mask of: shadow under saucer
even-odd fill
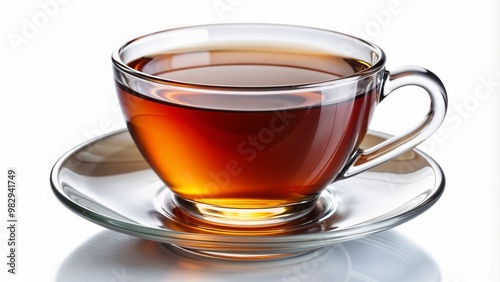
[[[220,260],[180,255],[165,248],[162,244],[111,231],[103,231],[90,238],[73,251],[61,264],[56,276],[57,282],[76,281],[151,281],[236,281],[240,282],[253,281],[286,281],[290,282],[307,281],[374,281],[397,282],[440,282],[440,271],[434,260],[422,249],[395,231],[387,231],[323,248],[303,256],[270,261],[257,261],[251,262]]]

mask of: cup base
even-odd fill
[[[164,215],[182,222],[190,229],[194,229],[200,232],[215,234],[236,236],[266,236],[302,233],[315,229],[318,222],[322,222],[328,218],[331,219],[337,208],[337,200],[330,190],[325,190],[318,196],[296,204],[266,209],[247,209],[221,208],[186,200],[172,193],[165,197],[163,207]],[[259,248],[249,247],[234,253],[231,245],[229,249],[221,248],[217,251],[209,250],[188,248],[174,244],[162,244],[168,249],[179,255],[199,261],[204,259],[211,260],[254,262],[287,259],[307,256],[316,252],[316,250],[296,248],[286,251],[279,249],[275,251]],[[319,243],[318,248],[323,247]]]
[[[311,197],[300,202],[296,203],[279,206],[252,208],[236,208],[219,206],[188,200],[179,196],[174,194],[171,199],[174,205],[190,216],[210,224],[225,226],[235,226],[240,228],[249,227],[269,227],[278,225],[289,224],[294,221],[305,216],[313,210],[320,196]]]

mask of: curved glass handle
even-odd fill
[[[439,127],[444,120],[447,109],[447,94],[444,86],[437,76],[431,72],[423,68],[412,66],[406,66],[387,73],[379,101],[381,101],[395,90],[401,87],[411,85],[418,86],[426,90],[430,97],[431,103],[429,111],[420,125],[408,132],[399,136],[395,136],[373,147],[366,149],[359,149],[339,175],[337,180],[349,177],[372,168],[401,154],[413,148],[431,136]]]

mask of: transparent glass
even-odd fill
[[[113,53],[114,75],[118,94],[131,136],[147,162],[173,194],[171,204],[188,217],[218,225],[256,228],[278,226],[286,229],[311,213],[324,197],[326,189],[332,182],[359,174],[392,159],[413,148],[437,130],[446,113],[447,101],[444,86],[433,73],[418,67],[404,67],[390,72],[385,69],[385,54],[379,47],[357,38],[326,30],[284,25],[252,24],[225,24],[191,27],[162,31],[132,40]],[[395,90],[406,85],[417,85],[426,90],[431,100],[429,111],[420,124],[403,135],[393,137],[371,148],[360,148],[376,105]],[[335,211],[334,195],[323,203],[328,210]]]
[[[66,207],[85,219],[110,229],[142,238],[168,244],[170,248],[178,248],[185,252],[211,258],[239,260],[258,260],[273,259],[307,253],[323,247],[392,228],[419,215],[436,203],[444,191],[445,179],[439,165],[428,156],[417,150],[410,150],[395,158],[368,171],[334,183],[327,187],[311,212],[306,216],[295,220],[293,225],[284,226],[244,228],[232,226],[223,226],[202,221],[182,211],[171,202],[172,194],[152,170],[142,156],[126,129],[84,143],[68,152],[57,161],[51,173],[51,185],[56,196]],[[385,141],[390,136],[370,131],[364,139],[361,148],[367,148]],[[338,204],[332,209],[332,197]]]

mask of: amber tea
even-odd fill
[[[291,91],[287,93],[226,95],[213,87],[209,93],[197,92],[196,86],[221,86],[254,89],[269,87],[277,89],[284,85],[301,85],[328,81],[356,73],[369,67],[367,63],[337,56],[284,50],[223,50],[157,54],[139,58],[127,64],[133,69],[171,81],[188,82],[194,86],[192,90],[177,89],[145,88],[145,92],[139,93],[118,83],[118,91],[129,129],[140,150],[153,169],[175,194],[191,201],[231,208],[249,208],[276,207],[316,198],[325,187],[331,183],[364,137],[357,132],[365,132],[377,97],[374,89],[366,88],[357,89],[358,93],[328,93],[329,97],[320,91]]]

